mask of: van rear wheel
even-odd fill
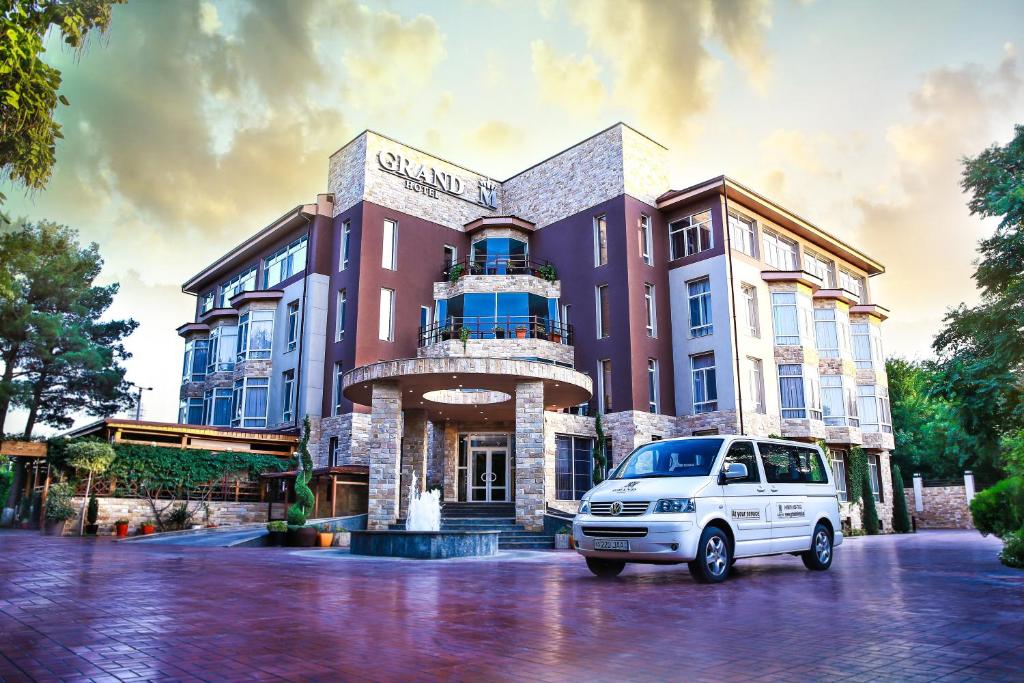
[[[625,566],[625,562],[598,558],[588,558],[586,560],[587,568],[596,576],[603,578],[613,578],[619,575],[623,570]]]
[[[829,569],[833,558],[832,536],[825,524],[819,523],[815,527],[812,539],[811,548],[800,555],[806,568],[815,571],[823,571]]]
[[[732,555],[727,535],[719,527],[709,526],[704,529],[698,544],[696,559],[688,563],[688,567],[691,574],[697,581],[708,583],[718,583],[724,581],[728,576],[732,563]]]

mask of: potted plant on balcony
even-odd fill
[[[315,500],[312,492],[307,485],[312,477],[312,459],[308,449],[308,444],[311,427],[309,417],[305,416],[303,423],[303,434],[295,457],[296,473],[294,487],[296,502],[290,506],[287,512],[288,532],[288,545],[302,547],[313,547],[317,539],[317,532],[315,528],[306,526],[307,516],[314,506]]]
[[[504,326],[498,325],[494,329],[494,335],[495,339],[504,339],[506,330],[505,330]]]
[[[75,516],[75,511],[71,504],[71,497],[72,493],[70,485],[62,482],[54,485],[50,488],[46,503],[44,529],[45,535],[62,535],[66,521]]]
[[[560,344],[562,343],[562,336],[559,328],[553,326],[551,329],[550,340],[555,343]]]
[[[288,530],[287,523],[282,520],[278,520],[267,523],[266,527],[268,532],[268,546],[281,546],[285,544]]]
[[[455,282],[461,277],[466,267],[462,264],[453,264],[449,270],[449,282]]]
[[[99,526],[97,522],[99,504],[95,493],[92,493],[89,498],[86,513],[86,523],[84,529],[85,534],[89,536],[97,536]]]
[[[142,535],[152,535],[155,531],[155,525],[150,521],[146,521],[141,523],[140,527],[140,531]]]
[[[320,525],[318,533],[318,543],[320,547],[331,547],[334,539],[334,533],[329,524],[325,523]]]
[[[525,326],[517,326],[515,330],[516,338],[519,339],[526,339],[527,327]]]
[[[470,330],[466,327],[462,327],[459,331],[459,337],[464,349],[464,354],[467,350],[467,342],[471,335]]]
[[[550,282],[554,282],[557,278],[557,272],[554,266],[550,263],[546,263],[539,268],[538,271],[539,275],[544,279]]]
[[[127,537],[128,533],[129,520],[122,518],[114,521],[115,534],[118,538],[122,538]]]
[[[556,549],[570,549],[570,543],[571,529],[567,526],[563,525],[556,533],[554,539]]]

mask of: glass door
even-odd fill
[[[509,498],[509,481],[508,434],[492,434],[490,435],[470,435],[468,439],[469,446],[468,451],[467,493],[466,500],[473,502],[507,502]]]

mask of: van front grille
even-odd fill
[[[645,537],[649,530],[645,527],[611,527],[589,526],[583,526],[582,531],[585,536],[603,538],[609,537],[626,538],[628,537],[635,538]]]
[[[650,501],[621,501],[621,512],[616,516],[625,517],[642,515],[646,513],[650,505]],[[590,506],[590,514],[598,516],[613,516],[611,510],[614,501],[605,501],[599,502],[591,501]]]

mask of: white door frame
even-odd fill
[[[509,502],[511,498],[511,484],[510,479],[511,455],[509,445],[511,441],[511,434],[507,432],[473,432],[460,435],[466,439],[467,471],[466,483],[467,489],[465,493],[467,502]],[[499,488],[504,488],[504,497],[500,499],[495,499],[492,490],[492,483],[498,476],[493,470],[492,459],[494,451],[504,453],[505,466],[504,471],[504,486]],[[486,470],[492,475],[482,486],[475,483],[477,472],[475,473],[473,453],[486,453]],[[485,446],[475,447],[471,445],[472,439],[479,436],[504,436],[506,440],[506,446]],[[474,489],[484,489],[485,500],[475,500],[473,496]]]

